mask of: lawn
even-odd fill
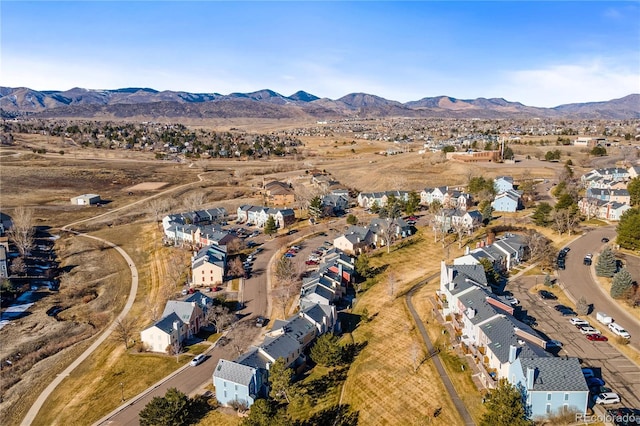
[[[371,265],[383,271],[371,283],[371,287],[367,291],[360,293],[355,312],[361,312],[366,308],[371,318],[369,322],[359,324],[351,335],[356,343],[366,343],[365,347],[352,364],[347,376],[342,403],[351,405],[352,410],[359,412],[360,423],[368,425],[397,424],[425,424],[428,420],[435,424],[460,424],[461,420],[452,404],[432,363],[424,360],[426,351],[408,311],[403,295],[418,280],[439,271],[439,260],[446,257],[447,252],[440,243],[434,244],[431,235],[415,235],[403,248],[393,248],[388,255],[385,248],[370,256]],[[448,246],[451,255],[458,251],[456,246]],[[433,414],[440,407],[440,414],[434,418]]]

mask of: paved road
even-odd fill
[[[510,282],[509,288],[520,301],[523,308],[537,319],[538,324],[535,328],[551,338],[563,342],[564,346],[559,355],[567,355],[580,358],[585,366],[590,366],[599,371],[607,386],[620,394],[624,405],[631,407],[640,408],[640,368],[607,342],[591,342],[575,327],[569,323],[568,317],[564,317],[552,308],[557,301],[540,300],[536,294],[531,294],[528,290],[543,279],[533,277],[520,277]],[[595,312],[602,310],[615,318],[629,330],[632,336],[631,344],[637,348],[640,333],[633,328],[638,326],[637,321],[620,309],[614,301],[603,292],[593,278],[591,269],[583,264],[584,255],[588,253],[597,254],[605,244],[600,241],[605,236],[613,240],[615,232],[612,227],[593,230],[568,245],[571,249],[567,257],[567,269],[559,272],[559,279],[569,297],[575,301],[583,295],[594,307],[594,311],[586,318],[595,329],[604,330],[605,326],[596,321]],[[640,259],[631,257],[626,260],[634,271],[640,270]]]
[[[411,300],[414,293],[428,282],[438,277],[439,272],[426,278],[422,281],[414,286],[406,295],[406,300],[408,308],[419,330],[424,342],[437,370],[440,377],[452,401],[460,416],[463,420],[465,425],[471,426],[476,425],[463,402],[459,396],[440,360],[438,353],[435,349],[428,335],[424,325],[414,307]]]

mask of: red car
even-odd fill
[[[306,263],[304,264],[309,265],[318,265],[318,261],[308,260],[304,262]]]
[[[588,340],[593,341],[608,341],[608,339],[607,337],[600,334],[589,334],[586,336]]]

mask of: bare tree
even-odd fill
[[[196,192],[191,192],[186,195],[183,199],[183,204],[186,209],[190,211],[201,209],[203,205],[205,200],[205,196],[204,192],[200,191],[194,191]]]
[[[221,305],[217,305],[207,310],[205,316],[205,320],[208,324],[213,325],[218,333],[222,332],[227,327],[234,322],[235,317],[226,306]]]
[[[22,275],[26,273],[26,265],[23,257],[17,257],[11,261],[10,270],[12,274],[18,275]]]
[[[229,263],[228,261],[228,273],[233,277],[238,277],[243,276],[244,272],[244,269],[243,264],[239,256],[235,256]]]
[[[34,247],[34,241],[35,229],[34,224],[33,211],[22,206],[18,206],[14,211],[11,219],[12,225],[7,234],[18,250],[22,258]]]
[[[171,355],[175,355],[176,357],[176,362],[179,362],[179,356],[183,351],[183,347],[182,342],[178,339],[177,339],[172,343],[171,343],[167,349],[167,352]]]
[[[423,353],[420,347],[417,343],[414,342],[411,348],[411,358],[413,366],[413,370],[415,374],[416,373],[423,360]]]
[[[117,319],[114,324],[115,326],[112,336],[113,339],[124,343],[126,350],[129,346],[129,344],[134,334],[135,326],[135,322],[132,318]]]
[[[396,236],[397,225],[395,220],[391,218],[387,218],[385,226],[383,230],[386,242],[387,248],[387,253],[390,253],[390,248]]]
[[[165,199],[158,198],[154,198],[148,202],[147,209],[151,216],[154,217],[156,222],[160,222],[160,216],[168,211],[170,207],[170,203],[169,200]]]
[[[469,233],[469,226],[462,220],[454,220],[456,221],[452,221],[452,226],[457,236],[459,248],[463,247],[462,246],[462,242],[464,235]]]
[[[170,255],[165,263],[165,280],[161,285],[159,293],[160,298],[159,302],[163,307],[166,301],[173,297],[175,293],[177,284],[182,283],[185,276],[185,272],[188,266],[184,251],[177,250]]]

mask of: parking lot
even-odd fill
[[[597,376],[602,378],[605,382],[605,386],[620,395],[623,407],[640,408],[640,368],[623,355],[608,342],[602,341],[591,341],[574,325],[570,321],[571,316],[564,316],[553,308],[560,302],[553,300],[545,300],[539,297],[537,293],[530,293],[529,289],[536,285],[536,277],[524,276],[509,283],[508,288],[520,302],[521,309],[526,310],[526,313],[536,319],[537,324],[534,328],[551,339],[558,340],[563,344],[562,349],[558,352],[559,356],[567,355],[581,359],[583,367],[590,367],[594,369]],[[596,321],[590,317],[583,317],[597,330],[612,339],[612,335],[606,331],[607,326]],[[561,290],[556,288],[551,290],[557,292]],[[537,282],[541,283],[542,279],[538,277]]]

